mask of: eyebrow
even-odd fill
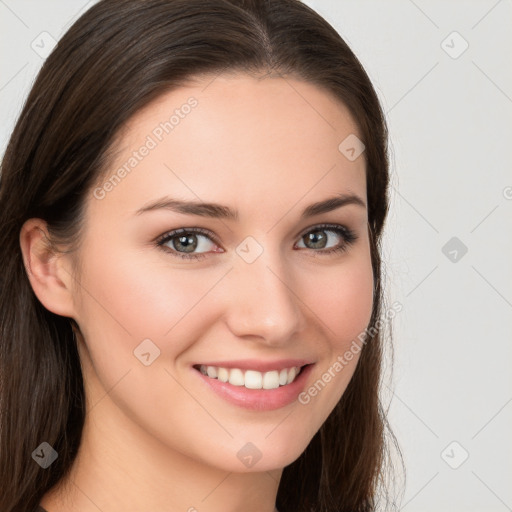
[[[239,212],[227,206],[214,203],[209,203],[193,201],[187,201],[175,199],[165,196],[137,210],[136,215],[140,215],[146,212],[162,209],[170,210],[178,213],[196,215],[206,217],[224,219],[235,221],[239,221]],[[302,219],[329,212],[348,205],[356,205],[366,209],[367,207],[364,201],[358,196],[354,194],[340,194],[312,204],[306,207],[301,216]]]

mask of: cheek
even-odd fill
[[[365,331],[371,318],[373,303],[373,272],[369,253],[365,255],[358,254],[352,260],[340,265],[336,271],[332,268],[322,277],[319,273],[315,277],[316,287],[312,287],[314,282],[308,283],[308,305],[320,320],[318,324],[324,326],[325,339],[321,353],[321,361],[311,379],[311,386],[298,396],[299,402],[315,421],[305,426],[310,429],[309,435],[312,436],[333,410],[348,386],[358,363],[362,346],[359,336]]]
[[[170,435],[165,429],[177,420],[173,415],[175,409],[185,416],[198,417],[204,412],[172,377],[173,371],[172,362],[200,337],[211,320],[203,299],[226,270],[207,270],[201,272],[169,269],[162,264],[144,261],[142,253],[115,251],[115,244],[100,251],[99,246],[90,246],[83,258],[88,262],[81,281],[81,307],[79,313],[79,324],[85,338],[86,348],[80,355],[85,360],[92,402],[100,401],[106,390],[110,390],[109,395],[133,420],[149,429],[162,428],[158,436]],[[144,352],[150,352],[151,364],[145,365],[134,353],[140,354],[139,346],[145,346]],[[140,345],[148,338],[153,344]],[[165,404],[171,403],[176,407],[166,409]]]
[[[341,265],[336,269],[331,268],[323,274],[317,274],[312,281],[307,283],[306,303],[320,320],[320,324],[324,326],[325,337],[330,341],[331,350],[337,352],[345,350],[352,340],[357,338],[360,333],[365,330],[370,320],[373,306],[373,274],[370,257],[369,256],[356,257],[350,262]]]
[[[168,363],[187,349],[194,340],[199,338],[206,324],[211,321],[209,310],[206,306],[208,293],[225,272],[225,269],[192,269],[188,272],[185,266],[179,269],[169,269],[164,260],[145,258],[143,252],[124,250],[116,251],[117,244],[111,242],[108,248],[90,244],[84,259],[88,263],[82,276],[80,292],[81,300],[79,313],[80,325],[88,343],[92,359],[110,373],[115,369],[118,373],[124,368],[139,364],[132,353],[146,338],[152,340],[163,357],[157,358],[152,366],[159,366],[165,359]]]

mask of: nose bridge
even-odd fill
[[[247,244],[243,243],[238,246],[232,276],[233,290],[228,316],[229,325],[234,334],[238,336],[245,336],[250,335],[264,338],[267,343],[275,345],[287,341],[294,333],[302,328],[302,316],[300,304],[293,290],[291,274],[285,267],[286,262],[282,261],[278,255],[279,251],[272,251],[263,248],[261,244],[256,245],[254,240],[248,240]]]

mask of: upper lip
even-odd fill
[[[305,365],[312,364],[312,361],[304,359],[285,359],[270,361],[263,361],[260,359],[246,359],[242,360],[219,361],[211,362],[206,362],[198,363],[195,367],[201,365],[228,368],[237,368],[243,370],[255,370],[260,372],[275,371],[273,370],[279,371],[286,368],[297,367],[301,367]]]

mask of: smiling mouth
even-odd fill
[[[261,372],[254,370],[244,370],[236,368],[227,368],[214,366],[198,365],[194,365],[194,368],[209,378],[218,380],[222,382],[226,382],[234,386],[244,387],[248,389],[265,389],[269,390],[289,385],[300,375],[304,368],[310,365],[298,366],[265,372]]]

